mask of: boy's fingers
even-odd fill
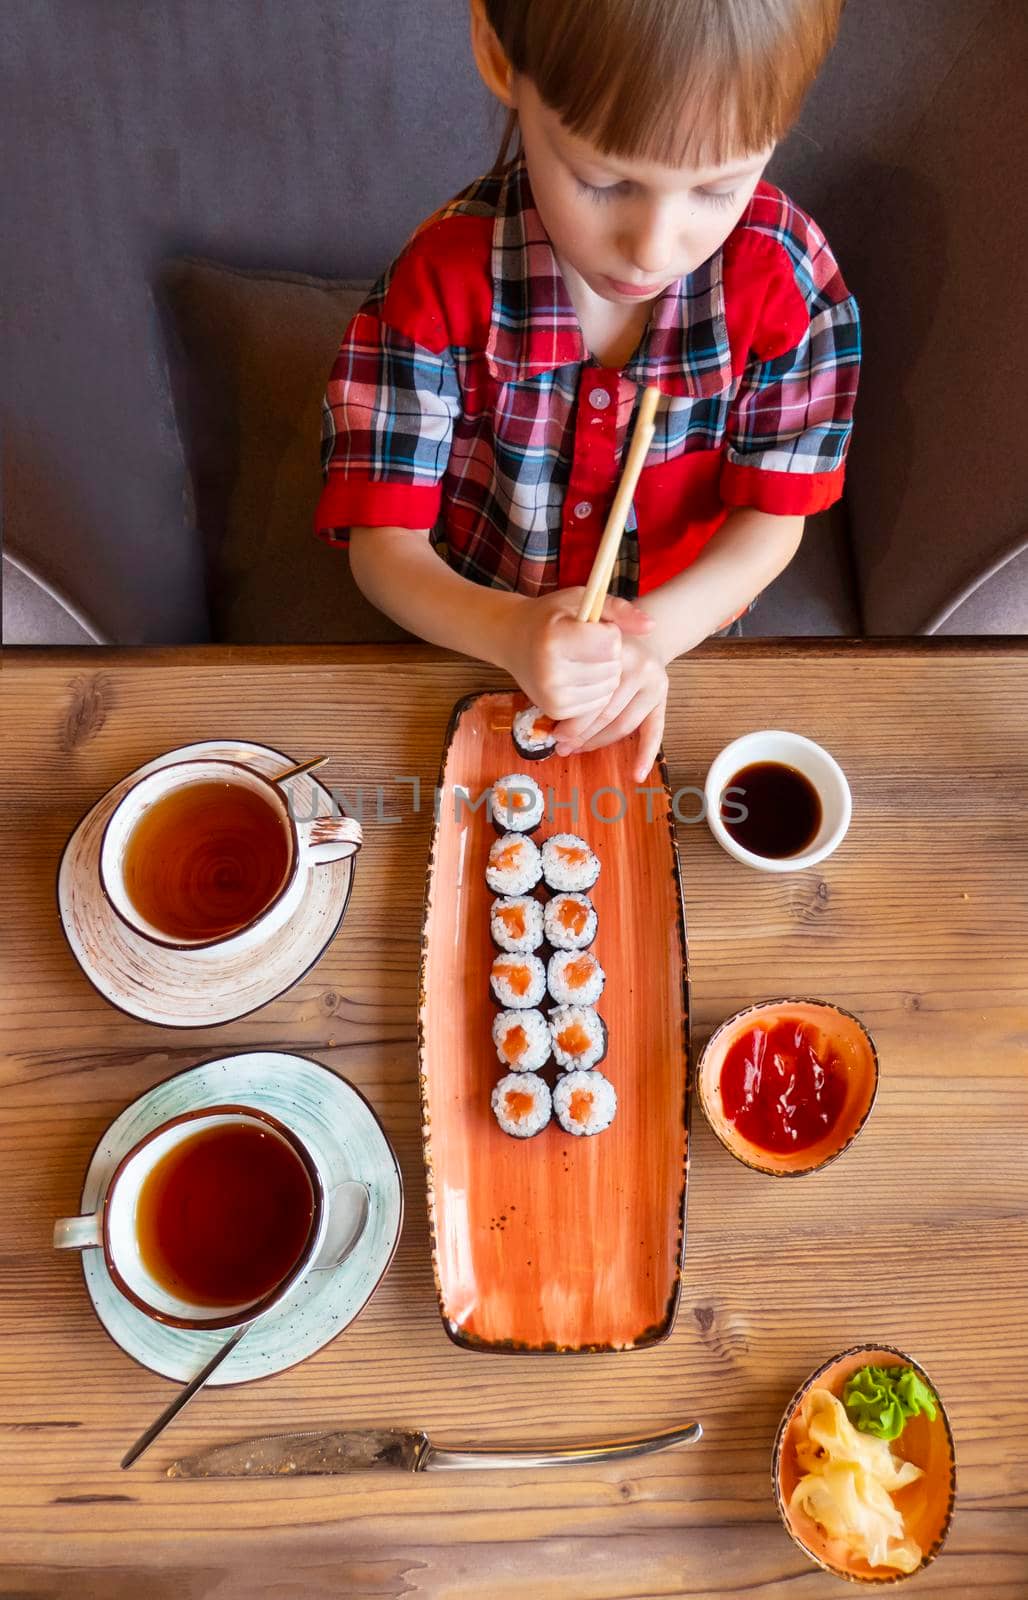
[[[586,748],[589,740],[622,712],[635,696],[636,690],[632,685],[621,685],[592,716],[579,715],[559,723],[554,730],[557,736],[557,754],[565,754],[576,749]]]
[[[634,773],[636,783],[642,784],[649,775],[660,748],[665,719],[666,702],[662,702],[646,716],[640,726],[640,734],[638,760]]]
[[[621,629],[610,623],[580,623],[575,619],[566,617],[561,619],[561,648],[567,656],[581,662],[607,662],[619,659],[621,651]]]
[[[605,601],[601,618],[603,622],[616,624],[621,632],[636,635],[644,635],[651,632],[655,625],[654,619],[636,605],[624,599],[608,596]]]

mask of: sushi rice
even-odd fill
[[[605,974],[596,957],[589,951],[557,951],[550,959],[547,972],[547,984],[550,994],[558,1006],[569,1005],[594,1006],[604,990]],[[536,1004],[533,1000],[524,1004]]]
[[[605,1023],[591,1006],[563,1005],[550,1010],[548,1021],[548,1029],[554,1057],[562,1071],[584,1071],[595,1067],[607,1053],[607,1031]]]
[[[490,980],[493,993],[498,1003],[504,1008],[521,1010],[538,1007],[544,997],[546,989],[546,971],[540,958],[531,954],[520,955],[504,953],[496,957],[492,965]]]
[[[491,814],[497,830],[502,832],[531,833],[542,821],[545,809],[545,799],[540,786],[525,773],[509,773],[495,780],[490,793]]]
[[[558,893],[568,892],[579,893],[587,891],[595,884],[600,872],[600,861],[584,839],[573,834],[561,833],[549,837],[542,846],[542,865],[545,882],[550,889]]]
[[[501,1079],[492,1091],[491,1104],[498,1124],[505,1133],[520,1138],[530,1137],[541,1131],[550,1120],[552,1102],[549,1088],[542,1078],[531,1072],[509,1074]]]
[[[556,735],[553,731],[553,721],[537,706],[533,705],[514,715],[512,733],[515,746],[522,757],[529,760],[541,760],[549,756],[556,747]]]
[[[617,1107],[617,1098],[613,1085],[599,1071],[575,1071],[566,1074],[558,1080],[552,1096],[553,1108],[564,1130],[575,1136],[590,1136],[606,1130],[613,1120]]]
[[[511,1072],[537,1072],[549,1059],[551,1051],[550,1029],[542,1013],[537,1009],[504,1010],[495,1017],[492,1028],[492,1037],[500,1062]]]
[[[544,927],[546,939],[554,949],[569,950],[583,950],[593,943],[597,929],[597,913],[587,895],[562,893],[555,896],[546,904],[544,914]]]
[[[524,895],[538,884],[542,876],[542,863],[540,850],[531,838],[515,833],[506,833],[492,843],[485,875],[487,885],[494,894],[508,896]]]
[[[512,953],[525,954],[538,949],[544,938],[542,905],[530,895],[496,899],[491,907],[490,924],[493,941],[499,949]]]

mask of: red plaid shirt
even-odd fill
[[[424,528],[454,569],[477,582],[533,595],[586,581],[613,496],[634,405],[644,385],[661,389],[656,431],[636,493],[611,590],[630,599],[653,589],[689,565],[736,505],[784,515],[816,513],[840,498],[859,367],[859,315],[822,233],[782,192],[763,182],[725,245],[708,262],[659,296],[637,352],[622,370],[603,367],[592,359],[520,160],[481,179],[420,228],[347,328],[330,377],[324,407],[323,466],[326,474],[315,527],[328,542],[345,544],[349,525]]]

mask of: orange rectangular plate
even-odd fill
[[[685,1238],[689,1040],[685,926],[671,799],[662,761],[641,791],[631,776],[635,738],[589,754],[525,763],[510,738],[512,715],[525,701],[511,693],[470,696],[455,707],[444,751],[423,928],[419,1040],[424,1144],[436,1280],[443,1323],[454,1342],[486,1351],[604,1351],[646,1347],[667,1336],[675,1319]],[[603,863],[592,897],[599,917],[594,950],[608,977],[598,1008],[609,1029],[609,1053],[600,1068],[616,1087],[619,1108],[610,1129],[593,1137],[568,1136],[555,1119],[536,1137],[520,1140],[502,1133],[491,1111],[490,1091],[504,1072],[492,1045],[490,894],[483,875],[494,831],[487,804],[471,807],[498,777],[516,771],[530,772],[548,797],[547,816],[533,836],[539,843],[552,832],[578,832]],[[575,799],[579,813],[550,805]],[[542,1072],[553,1087],[553,1061]]]

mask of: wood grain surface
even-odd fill
[[[7,651],[1,678],[4,894],[0,1148],[0,1596],[165,1600],[430,1596],[456,1600],[645,1600],[656,1596],[829,1598],[851,1592],[807,1562],[781,1529],[770,1491],[770,1451],[782,1409],[801,1380],[831,1354],[868,1338],[909,1350],[934,1375],[948,1406],[958,1452],[958,1508],[945,1552],[910,1588],[913,1595],[1022,1600],[1028,1591],[1028,806],[1028,649],[1022,644],[794,645],[738,642],[704,647],[674,669],[666,749],[674,789],[699,788],[711,758],[729,739],[758,726],[791,727],[826,744],[849,774],[854,824],[834,858],[795,877],[755,874],[724,855],[702,824],[678,827],[689,927],[695,1042],[750,999],[796,993],[833,999],[865,1019],[878,1043],[883,1083],[871,1122],[849,1153],[819,1176],[779,1183],[734,1163],[694,1113],[682,1306],[672,1338],[650,1351],[594,1356],[494,1356],[455,1349],[439,1322],[429,1256],[418,1103],[415,1026],[421,899],[440,750],[450,709],[463,693],[504,684],[501,674],[423,648]],[[50,1250],[52,1218],[75,1209],[88,1156],[105,1125],[136,1094],[190,1063],[253,1044],[314,1053],[372,1099],[405,1165],[405,1231],[393,1269],[358,1323],[310,1361],[267,1382],[200,1396],[150,1455],[125,1475],[115,1463],[169,1396],[169,1384],[131,1363],[96,1323],[75,1260]],[[365,801],[366,844],[344,926],[318,966],[285,996],[238,1024],[175,1034],[113,1011],[83,979],[60,933],[54,899],[55,866],[69,829],[116,776],[175,744],[226,734],[268,741],[298,758],[330,750],[326,778]],[[260,1482],[169,1482],[162,1473],[173,1456],[237,1437],[315,1426],[423,1426],[443,1441],[568,1441],[669,1426],[698,1416],[706,1438],[687,1451],[606,1468]],[[696,817],[696,794],[682,795],[680,818]]]

